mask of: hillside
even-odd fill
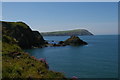
[[[3,24],[2,27],[3,28],[2,31],[3,35],[2,33],[2,79],[4,80],[13,79],[17,80],[15,79],[21,78],[20,80],[26,79],[28,78],[30,80],[38,79],[39,78],[43,80],[49,80],[47,79],[52,78],[52,80],[66,80],[66,79],[62,73],[56,72],[49,70],[49,66],[45,60],[43,59],[36,59],[35,57],[31,56],[27,53],[24,52],[23,49],[28,48],[36,47],[40,47],[44,45],[45,43],[43,38],[39,32],[35,31],[35,32],[31,30],[29,26],[22,22],[0,22]]]
[[[6,35],[10,37],[11,37],[16,40],[18,45],[22,48],[24,49],[28,48],[41,47],[42,47],[43,44],[44,46],[45,41],[41,35],[38,31],[32,31],[28,25],[22,22],[2,22],[2,29],[3,37],[7,36]]]
[[[90,35],[94,35],[92,33],[87,30],[83,29],[77,29],[73,30],[62,31],[48,32],[41,33],[42,36],[72,36],[73,35],[77,36]]]

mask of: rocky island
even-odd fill
[[[76,36],[72,36],[63,42],[67,45],[87,45],[88,43],[80,39],[80,38]]]
[[[49,43],[45,45],[50,46],[55,46],[53,47],[58,46],[65,46],[69,45],[74,46],[87,45],[88,43],[82,40],[77,36],[71,36],[71,37],[64,41],[59,41],[58,44],[54,43],[55,44],[49,44]]]

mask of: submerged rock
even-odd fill
[[[82,40],[77,36],[72,36],[63,42],[67,45],[87,45],[88,43]]]

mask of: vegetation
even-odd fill
[[[2,59],[3,63],[2,76],[4,78],[46,78],[44,79],[50,78],[64,78],[63,74],[58,72],[55,72],[48,70],[48,68],[45,63],[34,58],[29,56],[28,54],[23,52],[24,53],[20,52],[12,52],[6,55],[4,54],[2,58],[3,60]],[[56,80],[58,79],[54,79]]]
[[[19,41],[14,35],[13,37],[14,32],[10,32],[10,30],[8,27],[7,29],[3,29],[2,47],[2,78],[6,80],[8,80],[5,78],[23,78],[21,79],[25,78],[34,79],[39,78],[43,80],[50,80],[48,79],[52,78],[52,80],[66,80],[66,79],[62,73],[51,71],[49,70],[49,66],[46,61],[44,61],[40,59],[41,60],[34,58],[36,57],[31,56],[27,53],[26,53],[23,51],[21,46],[19,46],[18,41]],[[12,23],[12,24],[11,29],[12,27],[12,26],[22,24],[20,23]],[[20,27],[24,26],[22,25],[20,26],[18,27]],[[3,28],[5,28],[4,26]],[[8,33],[9,31],[9,35]],[[24,41],[24,38],[23,39]]]
[[[0,39],[0,80],[2,77],[2,41]]]
[[[44,36],[68,36],[77,35],[75,36],[82,35],[94,35],[87,30],[83,29],[76,29],[74,30],[62,31],[48,32],[40,33]]]
[[[44,46],[45,41],[39,32],[35,31],[32,31],[28,25],[22,22],[2,22],[2,29],[3,37],[5,37],[7,39],[11,38],[10,37],[15,40],[16,40],[18,45],[23,49],[37,47],[42,47],[43,44]]]

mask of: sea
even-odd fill
[[[117,78],[118,76],[118,36],[116,35],[96,35],[92,36],[79,36],[79,38],[87,42],[88,44],[89,45],[79,46],[70,46],[52,47],[38,48],[32,49],[28,49],[24,51],[27,52],[32,56],[34,56],[38,59],[41,58],[44,58],[47,62],[49,65],[49,69],[54,71],[63,73],[67,78],[71,78],[71,77],[75,76],[79,78]],[[49,42],[54,41],[56,42],[63,41],[69,38],[71,36],[44,36],[44,39],[48,41]]]

